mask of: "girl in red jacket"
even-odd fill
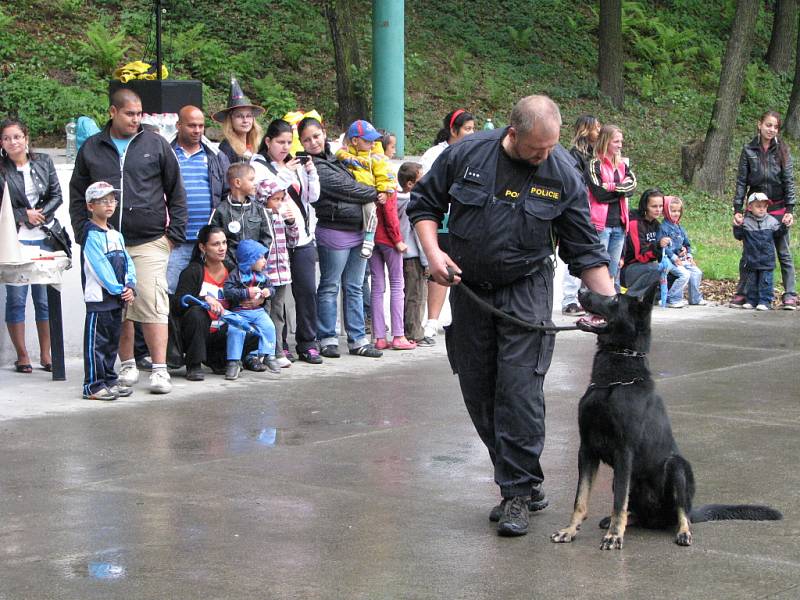
[[[414,349],[417,345],[404,336],[404,295],[403,254],[407,248],[401,233],[397,208],[397,197],[395,192],[388,196],[386,203],[377,205],[377,228],[375,234],[375,247],[369,263],[372,282],[371,295],[372,330],[376,339],[375,347],[380,350],[387,349],[390,345],[385,338],[386,326],[385,322],[383,298],[386,278],[385,270],[388,270],[390,297],[391,332],[392,337],[391,348],[398,350]]]

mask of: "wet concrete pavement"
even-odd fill
[[[151,396],[140,390],[131,399],[105,404],[79,400],[80,363],[71,361],[68,382],[50,383],[42,372],[26,377],[2,371],[0,411],[0,599],[101,598],[648,598],[800,598],[800,514],[798,462],[800,451],[800,315],[778,311],[764,314],[709,307],[655,312],[651,363],[683,453],[692,462],[698,483],[696,502],[764,502],[784,511],[783,523],[708,523],[695,526],[693,547],[676,547],[670,533],[629,529],[623,551],[600,552],[597,522],[611,508],[610,471],[602,468],[587,523],[572,545],[552,545],[548,535],[568,521],[576,481],[577,401],[587,384],[594,341],[587,333],[561,333],[546,384],[548,440],[543,458],[550,508],[532,517],[531,534],[519,539],[498,538],[486,515],[498,498],[487,455],[470,424],[441,347],[389,353],[381,361],[347,356],[319,367],[295,365],[276,382],[250,372],[232,385],[212,376],[202,385],[175,376],[176,390],[168,396]]]

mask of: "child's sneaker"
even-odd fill
[[[374,248],[374,240],[369,240],[365,239],[362,244],[360,254],[363,259],[368,259],[372,256]]]
[[[741,309],[752,310],[754,307],[751,303],[747,302],[741,305]]]
[[[229,360],[226,367],[225,372],[225,380],[234,380],[238,379],[242,368],[240,362],[236,360]]]
[[[755,309],[755,310],[760,311],[766,311],[770,310],[768,306],[764,304],[758,304]]]
[[[797,309],[797,300],[796,296],[790,295],[786,295],[783,299],[781,307],[782,310],[788,310],[793,311]]]
[[[104,387],[94,392],[84,392],[83,399],[106,401],[112,401],[117,399],[118,395],[108,388]]]
[[[681,308],[685,307],[688,303],[684,300],[682,299],[672,303],[667,303],[666,307],[671,308]]]
[[[428,319],[424,326],[424,332],[422,336],[432,338],[437,335],[438,331],[438,327],[439,325],[438,320],[434,319]]]
[[[729,303],[729,307],[734,308],[745,308],[746,300],[743,295],[735,294]],[[749,307],[752,308],[752,305]]]
[[[275,363],[281,368],[288,368],[292,366],[292,362],[285,355],[281,354],[280,356],[275,357]]]
[[[277,359],[273,356],[266,356],[263,360],[263,364],[264,364],[269,374],[274,375],[279,375],[281,372],[281,367]]]
[[[692,305],[697,306],[705,306],[709,303],[704,299],[702,298],[697,302],[692,304]]]

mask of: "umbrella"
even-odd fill
[[[257,334],[257,331],[243,318],[228,310],[224,310],[219,318],[230,326],[239,329],[248,333]],[[210,310],[209,303],[190,294],[186,294],[181,299],[181,306],[188,307],[190,303],[200,306],[206,310]]]
[[[659,263],[660,285],[660,301],[659,303],[661,307],[665,307],[667,303],[668,285],[668,274],[672,267],[672,263],[668,257],[666,252],[662,252],[662,257]]]

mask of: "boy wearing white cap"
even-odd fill
[[[81,254],[82,270],[82,280],[86,310],[84,337],[84,359],[85,375],[82,398],[108,401],[131,395],[132,388],[120,385],[114,367],[118,353],[123,314],[123,306],[132,302],[135,296],[136,278],[134,265],[126,250],[123,236],[109,225],[108,220],[114,212],[117,204],[116,191],[110,183],[102,181],[91,184],[86,190],[85,195],[87,209],[91,216],[84,229],[86,236]]]
[[[769,200],[765,193],[755,192],[748,197],[746,213],[741,225],[732,225],[735,239],[743,241],[743,259],[746,278],[745,290],[746,302],[741,308],[763,311],[769,310],[773,299],[773,273],[775,266],[775,240],[786,234],[788,230],[786,225],[768,214]]]

